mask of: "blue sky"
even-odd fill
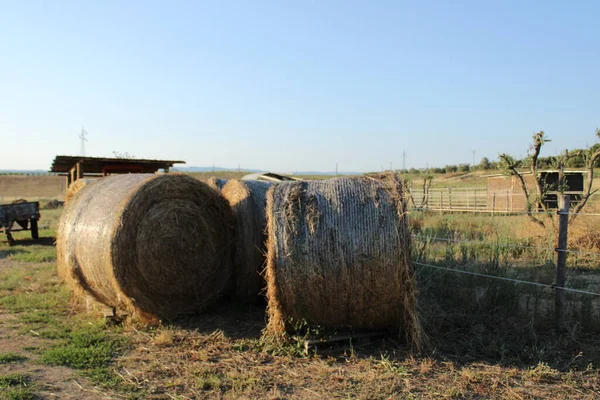
[[[493,159],[501,152],[524,156],[532,133],[544,129],[553,141],[544,149],[547,156],[567,147],[581,147],[595,142],[594,129],[600,125],[600,42],[598,31],[599,2],[455,1],[363,1],[213,1],[0,1],[0,168],[48,169],[54,154],[79,154],[78,135],[83,125],[89,133],[87,155],[110,156],[115,151],[145,158],[172,158],[188,160],[188,165],[257,168],[280,171],[309,170],[334,170],[336,161],[344,171],[370,171],[402,164],[402,151],[406,151],[408,168],[471,162],[473,149],[478,162],[483,155]]]

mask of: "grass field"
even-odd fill
[[[284,399],[345,398],[381,399],[396,398],[419,399],[594,399],[600,397],[600,344],[596,304],[579,295],[570,297],[569,329],[560,332],[552,326],[551,291],[417,267],[420,311],[429,342],[422,354],[412,354],[400,340],[380,337],[373,342],[349,342],[305,352],[301,339],[277,346],[260,338],[265,324],[265,306],[243,306],[224,301],[208,313],[165,323],[157,328],[105,323],[97,306],[86,300],[76,300],[56,275],[54,238],[60,210],[43,210],[39,243],[30,241],[28,232],[14,234],[18,245],[11,247],[0,237],[0,398],[15,399],[54,398],[176,399],[199,398],[261,398]],[[412,241],[415,259],[456,268],[541,281],[552,279],[553,253],[545,247],[552,245],[552,235],[533,229],[523,217],[498,217],[416,213],[410,216],[415,236],[440,236],[484,243],[441,243]],[[570,283],[593,287],[597,273],[591,260],[571,264]],[[597,230],[595,222],[581,221],[582,238]],[[518,251],[500,246],[507,243],[545,248]]]

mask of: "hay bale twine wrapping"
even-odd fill
[[[75,288],[86,292],[102,304],[129,312],[136,319],[170,318],[180,313],[200,311],[217,299],[227,286],[231,278],[231,244],[233,239],[231,210],[226,201],[207,185],[189,176],[176,174],[161,175],[131,174],[103,178],[79,193],[66,207],[61,218],[57,238],[57,259],[59,274]]]
[[[227,180],[214,177],[210,177],[206,182],[210,187],[219,192],[221,191],[228,181]]]
[[[268,334],[279,338],[287,331],[293,331],[298,321],[333,330],[367,330],[400,328],[411,345],[419,347],[421,342],[421,329],[416,307],[416,291],[410,255],[410,237],[401,183],[394,174],[372,178],[338,178],[329,180],[283,183],[273,186],[267,193],[267,211],[268,249],[266,275],[268,288]]]
[[[69,202],[73,197],[89,184],[93,183],[94,182],[98,180],[96,179],[79,179],[72,183],[71,183],[67,189],[65,196],[65,204]]]
[[[222,189],[222,195],[229,203],[232,208],[235,221],[236,232],[234,246],[234,267],[235,297],[242,301],[249,302],[256,301],[260,293],[265,287],[264,279],[261,275],[265,263],[266,219],[266,193],[272,183],[264,181],[253,181],[229,180]]]

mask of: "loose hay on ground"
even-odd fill
[[[235,220],[236,234],[234,249],[234,267],[235,295],[237,299],[248,302],[256,301],[260,293],[265,287],[264,279],[261,275],[265,263],[266,219],[266,192],[273,183],[262,181],[229,180],[222,190],[222,194],[228,201],[232,209]]]
[[[340,178],[323,181],[309,181],[277,184],[267,193],[267,211],[268,249],[266,273],[268,289],[268,319],[267,334],[279,337],[286,331],[293,331],[296,323],[302,322],[332,330],[365,330],[401,328],[410,344],[419,348],[421,341],[421,330],[416,307],[416,291],[410,255],[410,237],[401,184],[393,174],[372,178]]]
[[[103,178],[79,193],[66,207],[61,218],[57,238],[57,257],[59,274],[73,286],[88,293],[101,303],[131,313],[139,319],[168,318],[184,312],[200,311],[217,299],[229,284],[231,272],[232,217],[230,207],[224,199],[205,184],[191,177],[177,174],[162,175],[130,174]]]

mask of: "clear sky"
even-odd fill
[[[0,169],[48,169],[55,154],[78,154],[81,126],[88,130],[87,155],[109,156],[115,151],[145,158],[187,159],[188,165],[254,168],[281,171],[308,170],[334,171],[336,161],[342,171],[380,170],[382,165],[400,167],[404,150],[408,168],[471,162],[473,149],[478,162],[483,155],[495,160],[500,152],[525,155],[533,131],[544,130],[553,141],[546,146],[546,156],[566,147],[581,147],[595,142],[594,129],[600,125],[600,37],[598,33],[600,2],[532,1],[224,1],[0,1]]]

